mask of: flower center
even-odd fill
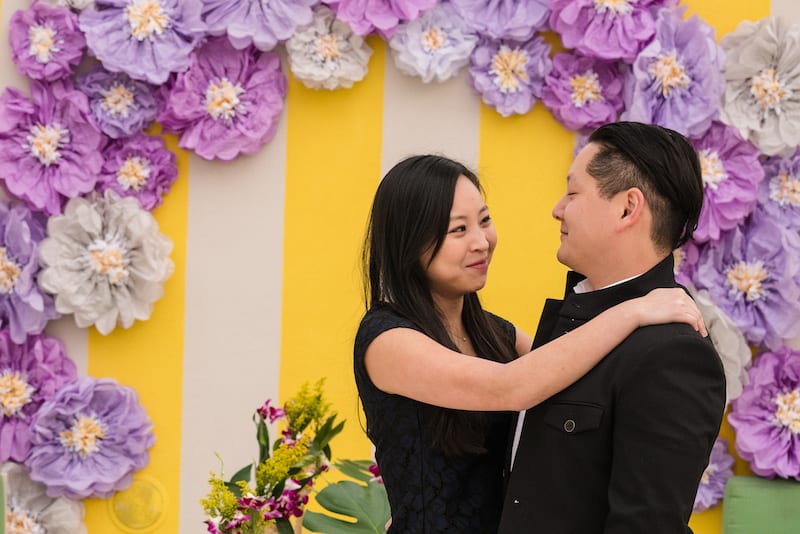
[[[784,171],[777,176],[772,178],[769,183],[770,198],[782,206],[790,205],[794,207],[800,206],[800,181],[788,173]]]
[[[680,248],[673,250],[674,268],[674,272],[676,275],[679,271],[681,265],[685,259],[685,252]]]
[[[782,110],[781,103],[791,96],[792,92],[781,83],[777,76],[776,68],[766,68],[757,75],[752,78],[750,92],[755,97],[762,112],[774,111],[779,114]]]
[[[703,149],[699,154],[702,173],[702,179],[705,186],[711,189],[716,190],[719,184],[729,177],[726,171],[717,151],[707,149]]]
[[[106,276],[110,283],[116,285],[121,285],[126,282],[130,274],[127,268],[129,260],[126,256],[127,251],[120,239],[114,237],[108,240],[104,239],[96,239],[88,248],[90,264],[94,272],[102,276]]]
[[[117,171],[117,181],[126,191],[132,189],[138,192],[146,183],[151,173],[150,160],[139,156],[133,156],[127,158]]]
[[[21,270],[17,264],[7,256],[7,251],[5,247],[0,247],[0,293],[7,294],[12,291],[19,279],[21,272]]]
[[[439,28],[434,26],[430,28],[421,35],[422,48],[428,53],[437,51],[447,42],[447,34]]]
[[[707,485],[712,477],[716,471],[716,466],[710,463],[706,468],[703,473],[701,477],[700,484]]]
[[[581,108],[588,102],[598,101],[602,99],[601,88],[598,76],[594,71],[590,70],[580,75],[575,75],[570,78],[570,84],[572,88],[571,99],[576,108]]]
[[[734,294],[738,297],[743,296],[749,301],[754,301],[763,298],[765,293],[762,284],[763,281],[768,278],[769,272],[763,267],[763,261],[750,262],[740,261],[726,272],[727,282],[731,288],[730,292]]]
[[[528,58],[527,54],[524,50],[516,49],[512,50],[506,45],[502,45],[498,53],[493,57],[490,72],[495,76],[494,83],[500,88],[501,92],[507,93],[512,92],[518,92],[521,87],[521,82],[528,82],[528,76],[526,68]]]
[[[56,35],[56,31],[48,25],[37,25],[29,26],[28,34],[30,42],[29,51],[29,55],[35,57],[37,62],[42,63],[48,63],[52,58],[53,53],[62,50],[57,46]]]
[[[114,83],[111,87],[100,91],[103,97],[100,103],[103,110],[113,116],[118,116],[123,118],[127,118],[131,109],[136,107],[134,92],[129,89],[124,85],[119,83]]]
[[[636,3],[636,0],[594,0],[594,7],[597,13],[602,14],[608,13],[611,15],[628,15],[633,9],[632,4]]]
[[[30,134],[26,137],[27,143],[24,147],[29,149],[31,154],[38,159],[41,164],[48,166],[59,161],[61,157],[60,148],[70,141],[69,131],[63,128],[57,123],[47,125],[37,124],[30,129]]]
[[[324,62],[328,61],[339,60],[341,56],[339,48],[338,37],[334,34],[328,34],[324,35],[320,35],[315,42],[315,53],[319,61]]]
[[[5,514],[5,518],[6,534],[46,534],[46,530],[37,520],[36,516],[26,510],[11,504]]]
[[[133,0],[133,2],[126,7],[125,14],[128,20],[131,30],[131,35],[140,41],[147,39],[154,40],[156,36],[160,35],[169,27],[170,21],[169,17],[165,12],[159,0]]]
[[[223,77],[216,83],[212,80],[207,87],[205,95],[205,103],[207,112],[216,120],[221,118],[226,120],[230,120],[238,113],[244,114],[239,96],[245,92],[238,82],[234,85],[228,79]]]
[[[70,429],[60,432],[60,442],[64,447],[78,453],[83,459],[97,451],[100,445],[99,441],[106,437],[104,426],[95,416],[80,415],[75,421]]]
[[[4,370],[0,376],[0,406],[5,417],[9,417],[17,415],[22,408],[32,400],[32,396],[35,392],[36,388],[30,385],[25,379],[22,374],[16,371]]]
[[[666,98],[670,97],[673,89],[682,89],[688,87],[692,80],[687,74],[685,69],[677,57],[677,52],[674,51],[670,54],[661,55],[650,64],[648,71],[661,85],[661,93]]]
[[[777,395],[774,400],[776,405],[776,409],[773,422],[778,426],[783,426],[787,428],[794,434],[800,435],[800,389],[795,389],[790,392]]]

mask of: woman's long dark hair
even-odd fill
[[[395,165],[382,180],[374,199],[362,253],[365,302],[368,308],[379,303],[388,304],[399,314],[416,324],[429,337],[455,351],[459,350],[449,335],[434,303],[421,257],[432,245],[431,260],[438,253],[448,230],[456,183],[460,176],[465,176],[481,191],[480,185],[476,175],[462,164],[441,156],[422,155],[408,158]],[[456,410],[430,406],[427,412],[427,420],[432,436],[432,446],[448,454],[483,453],[487,429],[486,413]],[[514,343],[483,310],[476,293],[469,293],[464,298],[462,321],[476,351],[485,358],[506,363],[516,357]]]

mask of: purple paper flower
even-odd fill
[[[569,53],[558,53],[553,59],[553,68],[547,76],[542,98],[544,104],[558,121],[571,130],[592,130],[606,123],[615,121],[623,107],[622,91],[623,87],[623,73],[620,67],[614,63]]]
[[[238,51],[224,38],[213,38],[192,54],[191,66],[187,72],[179,74],[167,91],[164,108],[157,118],[168,130],[180,133],[180,146],[194,151],[203,158],[229,160],[241,154],[253,154],[274,136],[287,88],[287,80],[281,70],[278,56],[271,52],[261,53],[252,46]]]
[[[736,432],[735,448],[739,456],[750,463],[750,469],[757,475],[771,478],[775,477],[800,479],[800,353],[784,348],[777,351],[763,353],[756,358],[748,373],[750,381],[741,394],[732,404],[732,410],[727,419]]]
[[[708,465],[704,471],[697,492],[693,508],[693,513],[699,513],[715,506],[722,500],[726,482],[733,474],[734,458],[728,451],[728,444],[726,440],[718,437],[713,445]]]
[[[354,32],[360,35],[366,35],[376,30],[387,39],[391,37],[400,22],[413,20],[419,16],[421,12],[435,5],[438,0],[321,0],[325,4],[329,4],[336,14],[338,19],[345,21],[350,25]]]
[[[42,405],[31,426],[31,451],[25,463],[30,470],[31,479],[46,484],[51,497],[63,496],[80,499],[92,496],[106,498],[130,485],[133,473],[146,466],[149,460],[148,450],[155,442],[150,420],[132,388],[122,386],[112,379],[97,379],[85,377],[65,386],[53,398]]]
[[[757,209],[785,226],[800,231],[800,150],[796,150],[792,155],[785,157],[774,157],[766,159],[764,163],[765,177],[759,189]]]
[[[626,110],[621,117],[626,120],[658,124],[690,136],[699,137],[709,128],[713,119],[719,115],[720,99],[726,86],[721,71],[723,54],[715,39],[713,28],[695,15],[684,21],[682,17],[683,9],[663,9],[658,13],[656,38],[642,50],[633,64],[633,76],[627,79],[625,92]]]
[[[470,80],[475,91],[480,94],[483,102],[505,117],[515,113],[524,114],[530,111],[537,99],[541,98],[545,82],[545,78],[552,68],[552,62],[549,56],[550,47],[540,35],[526,42],[481,40],[471,55]]]
[[[693,281],[697,263],[699,256],[699,247],[692,241],[688,241],[679,248],[673,251],[674,267],[675,280],[680,284],[687,286],[693,285]]]
[[[31,100],[15,88],[8,88],[0,97],[0,175],[10,193],[24,200],[33,208],[51,214],[60,213],[65,200],[93,190],[102,161],[99,151],[103,137],[89,116],[89,106],[86,96],[61,80],[49,84],[31,82]]]
[[[270,0],[266,2],[259,0],[202,0],[202,18],[210,35],[218,36],[227,34],[230,41],[236,49],[243,49],[252,44],[261,51],[271,51],[279,41],[284,41],[293,35],[296,29],[311,22],[312,16],[312,8],[320,0]]]
[[[109,71],[127,73],[130,77],[159,85],[166,81],[170,73],[184,71],[189,65],[189,56],[203,30],[199,2],[176,0],[97,0],[94,6],[83,10],[79,16],[80,29],[85,33],[88,47]]]
[[[147,128],[156,115],[158,108],[158,103],[153,87],[141,81],[132,79],[124,73],[112,73],[107,71],[100,65],[96,65],[93,70],[77,77],[77,86],[88,98],[93,118],[104,134],[114,139],[128,136]]]
[[[175,154],[167,149],[162,138],[158,136],[152,136],[140,132],[130,137],[112,142],[103,150],[105,162],[98,178],[98,191],[102,192],[111,189],[123,197],[134,196],[145,210],[151,211],[163,202],[163,197],[167,194],[178,175]]]
[[[676,6],[679,0],[550,0],[550,27],[560,35],[563,45],[568,48],[574,48],[584,55],[609,60],[622,60],[630,64],[642,49],[650,42],[656,31],[654,13],[658,8]]]
[[[74,362],[67,357],[63,344],[58,339],[42,335],[33,335],[28,337],[20,344],[14,343],[7,328],[2,328],[0,332],[0,462],[11,460],[18,462],[24,461],[30,449],[31,422],[42,404],[53,397],[64,385],[76,379],[77,371]]]
[[[52,81],[72,75],[73,69],[81,60],[86,42],[78,27],[77,16],[65,7],[54,7],[42,2],[34,2],[29,9],[16,11],[12,16],[9,23],[9,38],[13,60],[21,74],[36,80]]]
[[[764,176],[764,171],[759,160],[760,151],[749,142],[742,139],[734,128],[715,121],[703,137],[698,140],[692,140],[692,144],[697,151],[700,161],[704,186],[704,200],[697,228],[694,233],[694,239],[699,242],[718,240],[723,232],[732,229],[743,222],[752,211],[756,203],[758,187]]]
[[[39,271],[38,244],[45,236],[46,219],[43,214],[31,211],[22,204],[14,204],[10,206],[4,202],[0,202],[0,326],[7,328],[14,343],[23,343],[27,335],[41,333],[49,320],[58,317],[52,297],[41,291],[36,282],[36,277]]]
[[[791,231],[771,220],[753,215],[744,227],[738,227],[724,234],[719,242],[708,244],[701,249],[694,284],[699,288],[708,290],[714,302],[729,315],[751,344],[758,345],[763,344],[772,349],[782,346],[785,340],[794,338],[800,331],[800,239],[795,231]]]
[[[524,2],[517,0],[450,0],[452,4],[461,16],[473,30],[483,36],[493,39],[509,39],[519,41],[526,41],[533,37],[535,32],[546,27],[550,11],[548,5],[548,0],[528,0]]]

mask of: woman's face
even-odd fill
[[[466,176],[460,176],[456,184],[448,229],[441,246],[435,257],[431,261],[430,250],[425,252],[421,258],[423,268],[426,272],[432,295],[444,298],[459,298],[466,294],[481,289],[486,283],[488,269],[497,240],[496,232],[488,209],[477,187]]]

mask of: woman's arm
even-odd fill
[[[580,327],[506,364],[469,356],[450,350],[419,332],[405,328],[391,329],[377,336],[367,349],[365,356],[366,369],[373,383],[384,392],[401,395],[429,404],[453,409],[494,411],[526,409],[536,405],[579,379],[638,327],[654,324],[680,322],[688,323],[703,335],[707,334],[699,311],[692,300],[681,288],[652,290],[647,296],[620,303]]]
[[[523,331],[517,327],[516,330],[516,334],[515,347],[518,355],[521,356],[530,352],[531,352],[532,342],[533,344],[533,338]]]

